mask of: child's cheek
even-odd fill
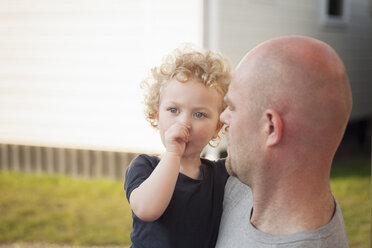
[[[195,127],[192,131],[192,135],[193,140],[197,140],[200,143],[208,143],[210,139],[211,135],[212,137],[213,135],[211,131],[211,128],[205,127],[206,126],[202,126],[198,127]]]

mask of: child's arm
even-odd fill
[[[153,221],[159,218],[163,214],[169,203],[173,194],[176,182],[179,174],[181,157],[185,149],[189,134],[189,127],[180,123],[175,123],[164,133],[164,143],[166,151],[162,156],[159,163],[149,177],[138,187],[132,191],[129,201],[133,212],[134,212],[137,217],[144,221]]]

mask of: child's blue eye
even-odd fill
[[[193,115],[197,118],[201,118],[206,116],[207,115],[201,112],[197,112]]]
[[[167,110],[174,114],[178,113],[178,112],[177,108],[170,108]]]

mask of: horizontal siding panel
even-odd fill
[[[125,0],[125,4],[120,0],[101,1],[97,0],[84,1],[74,0],[57,0],[52,3],[44,0],[35,0],[31,1],[19,0],[2,0],[1,3],[2,8],[0,9],[0,13],[3,12],[9,13],[10,12],[73,12],[75,11],[80,12],[84,10],[87,11],[99,11],[101,12],[106,11],[113,12],[118,11],[122,11],[126,9],[139,9],[142,7],[137,0]],[[140,3],[144,3],[141,0]]]
[[[155,66],[163,56],[182,42],[190,42],[201,45],[201,33],[199,27],[201,20],[201,5],[197,0],[183,1],[160,0],[155,3],[145,0],[112,0],[106,1],[94,0],[90,1],[78,0],[68,1],[26,0],[0,0],[0,143],[24,143],[51,146],[63,144],[68,147],[94,146],[98,149],[110,147],[112,149],[141,149],[145,151],[160,151],[162,147],[158,135],[144,119],[141,102],[142,98],[139,82],[145,78],[150,67]],[[142,130],[138,134],[132,130]]]
[[[261,42],[270,38],[284,35],[295,34],[310,36],[324,41],[331,45],[339,54],[343,60],[347,69],[353,91],[354,103],[352,118],[369,115],[372,115],[372,100],[371,96],[372,82],[372,19],[368,12],[367,0],[353,0],[349,1],[350,7],[350,14],[349,21],[344,27],[329,27],[325,26],[320,23],[320,1],[294,0],[278,0],[274,1],[258,0],[220,0],[220,14],[221,24],[219,32],[219,42],[221,51],[231,58],[234,65],[238,63],[245,53]]]

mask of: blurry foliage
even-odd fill
[[[341,207],[344,218],[345,224],[350,246],[352,248],[370,247],[371,209],[371,161],[362,161],[354,160],[356,161],[342,163],[340,162],[334,165],[331,171],[331,188],[335,196]]]
[[[63,176],[37,175],[30,175],[18,173],[0,171],[0,243],[25,242],[39,242],[81,245],[103,245],[114,244],[121,245],[130,244],[130,234],[132,222],[130,208],[126,200],[122,182],[109,179],[75,179]],[[371,188],[370,181],[371,172],[370,161],[354,161],[345,163],[339,163],[333,166],[331,176],[331,188],[342,209],[351,248],[369,247],[370,238],[371,202]]]
[[[0,243],[23,242],[29,242],[61,243],[79,245],[130,244],[129,236],[131,228],[131,211],[124,194],[123,183],[107,179],[75,179],[62,176],[50,176],[30,175],[0,171]]]

